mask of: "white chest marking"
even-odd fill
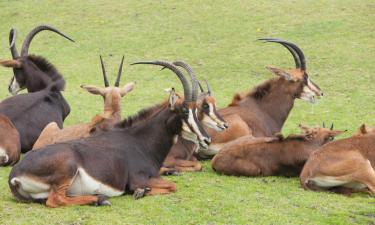
[[[67,192],[67,195],[71,196],[92,195],[102,194],[110,197],[113,196],[117,196],[121,195],[125,192],[123,191],[117,190],[109,186],[98,181],[89,175],[83,168],[79,168],[76,175],[73,180],[72,183]]]

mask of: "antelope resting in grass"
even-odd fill
[[[346,194],[363,191],[370,191],[374,196],[375,192],[375,134],[375,128],[368,128],[364,125],[362,125],[357,134],[351,137],[335,141],[323,146],[317,151],[312,154],[306,163],[300,175],[300,181],[303,188],[316,191],[328,191]]]
[[[20,156],[21,147],[19,134],[17,130],[13,124],[7,117],[0,115],[0,166],[4,166],[13,165],[19,160]]]
[[[278,39],[266,38],[260,40],[271,42],[279,43],[289,50],[293,57],[296,65],[296,69],[284,70],[269,66],[267,68],[278,77],[271,79],[256,87],[251,91],[244,95],[236,94],[233,99],[232,103],[227,107],[219,110],[219,112],[228,123],[230,128],[220,134],[212,130],[207,130],[212,139],[212,143],[207,151],[200,151],[200,156],[204,158],[209,158],[216,154],[221,149],[224,144],[240,137],[249,135],[256,137],[270,137],[274,134],[280,132],[294,104],[295,99],[298,98],[311,103],[315,102],[317,98],[320,98],[323,94],[319,87],[315,83],[310,80],[306,71],[306,64],[304,55],[302,51],[299,47],[292,43]]]
[[[139,62],[134,64],[152,64],[164,66],[173,71],[181,81],[184,91],[184,100],[179,100],[173,90],[170,95],[169,101],[163,103],[141,111],[137,115],[124,120],[108,131],[99,133],[93,136],[78,140],[50,145],[39,151],[32,151],[27,154],[24,159],[14,166],[9,177],[9,187],[16,198],[22,201],[46,201],[46,206],[55,207],[70,205],[84,205],[88,204],[105,205],[109,204],[107,197],[122,195],[126,193],[132,193],[135,199],[148,195],[167,194],[176,191],[176,184],[160,178],[159,171],[165,158],[170,150],[178,135],[195,134],[199,140],[201,147],[206,147],[211,141],[201,126],[196,115],[196,102],[191,99],[195,91],[194,86],[192,91],[185,77],[174,65],[163,61],[155,61],[153,62]]]
[[[16,30],[12,28],[9,38],[13,60],[0,60],[0,65],[13,68],[14,75],[8,89],[12,94],[16,94],[25,87],[29,93],[13,96],[3,100],[0,104],[0,113],[9,118],[19,132],[21,143],[21,151],[26,152],[30,150],[39,136],[44,127],[51,122],[56,122],[60,128],[63,126],[63,122],[70,112],[70,108],[68,104],[61,93],[65,85],[65,82],[61,74],[57,71],[55,67],[44,58],[40,56],[28,55],[28,50],[33,37],[39,32],[45,30],[49,30],[59,34],[67,39],[72,40],[53,27],[43,25],[35,28],[28,34],[23,44],[20,57],[15,47]]]
[[[110,87],[107,77],[102,57],[100,56],[105,88],[98,87],[90,85],[81,85],[81,87],[89,92],[89,93],[102,96],[104,100],[104,111],[102,115],[98,115],[93,118],[90,123],[86,123],[75,125],[61,129],[59,127],[55,122],[48,124],[34,144],[33,149],[38,149],[54,143],[63,142],[88,137],[98,128],[102,130],[107,130],[113,126],[113,125],[121,120],[121,98],[134,89],[135,82],[127,83],[124,87],[119,88],[121,77],[124,58],[123,56],[114,87]]]
[[[179,138],[176,144],[173,145],[168,155],[165,160],[161,169],[161,174],[170,174],[178,172],[195,171],[200,171],[202,167],[193,154],[199,149],[199,145],[197,141],[196,142],[196,137],[192,136],[191,139],[193,140],[187,140],[183,138]],[[201,93],[197,96],[192,97],[197,99],[197,105],[198,118],[204,126],[209,127],[218,131],[222,131],[228,128],[227,124],[216,110],[216,101],[212,94],[211,87],[206,80],[207,91],[205,92],[201,84],[197,81],[199,85]],[[197,80],[195,75],[191,67],[183,62],[177,61],[172,64],[181,67],[185,69],[191,77],[192,81]]]
[[[277,137],[251,138],[242,137],[225,145],[219,153],[212,159],[212,167],[215,171],[226,175],[245,176],[298,176],[310,154],[326,143],[334,139],[334,137],[342,133],[344,131],[334,131],[332,125],[331,129],[316,127],[312,128],[300,125],[302,132],[298,135],[290,135],[284,139],[281,134]]]

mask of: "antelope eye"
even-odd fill
[[[209,106],[206,102],[204,105],[203,103],[203,108],[206,109],[210,108],[209,107]]]

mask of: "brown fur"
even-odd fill
[[[225,175],[246,176],[271,176],[275,175],[288,176],[298,176],[309,155],[319,147],[329,141],[331,137],[338,135],[341,131],[334,131],[324,128],[309,128],[309,131],[304,130],[303,134],[295,135],[291,135],[284,139],[281,135],[274,138],[265,138],[243,137],[231,142],[227,143],[217,155],[212,159],[212,166],[214,170]]]
[[[13,165],[17,162],[18,162],[20,157],[21,151],[20,137],[18,132],[17,130],[11,121],[6,117],[2,115],[0,115],[0,149],[5,150],[5,154],[6,154],[8,158],[7,162],[4,161],[6,160],[5,156],[1,157],[0,155],[0,166],[4,166]]]
[[[123,95],[132,90],[134,83],[131,83],[124,86],[124,88],[111,87],[103,88],[99,88],[91,90],[97,87],[90,86],[87,90],[95,94],[99,93],[103,96],[104,100],[104,112],[102,115],[98,115],[93,118],[90,123],[86,123],[75,125],[61,129],[53,122],[47,125],[43,130],[41,134],[36,142],[33,147],[33,149],[39,149],[51,144],[73,140],[87,137],[91,135],[96,129],[104,130],[108,130],[115,124],[121,120],[121,107],[120,102]],[[126,87],[128,88],[126,93],[120,93]],[[86,86],[82,86],[83,88]]]
[[[375,163],[375,132],[363,126],[359,130],[360,135],[356,134],[354,136],[336,141],[323,146],[317,151],[312,154],[306,163],[300,175],[300,181],[303,188],[306,189],[318,191],[330,191],[345,194],[361,191],[364,191],[368,188],[371,193],[375,195],[375,173],[374,169]]]

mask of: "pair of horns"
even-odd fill
[[[334,125],[332,122],[330,129],[331,131],[332,129],[333,131]],[[325,126],[325,122],[323,122],[323,128],[327,128]]]
[[[302,51],[297,45],[290,42],[286,41],[276,38],[261,38],[257,40],[268,42],[270,42],[279,43],[289,50],[289,51],[292,55],[294,59],[295,63],[297,69],[306,70],[306,62],[305,57]]]
[[[109,84],[103,60],[101,54],[100,56],[101,66],[103,75],[104,83],[105,87],[109,87]],[[115,87],[119,87],[120,82],[121,78],[123,65],[124,61],[124,57],[123,55],[122,59],[117,76],[116,81],[114,85]]]
[[[185,102],[195,102],[197,98],[197,90],[198,82],[195,77],[195,75],[190,66],[185,63],[181,61],[177,61],[172,63],[165,61],[143,61],[139,62],[135,62],[130,65],[145,64],[158,65],[169,69],[175,73],[181,82],[184,90],[184,94]],[[183,74],[176,66],[179,66],[185,69],[188,73],[192,80],[192,88],[193,90],[190,89],[190,86],[187,80]]]
[[[28,51],[31,43],[36,34],[44,30],[48,30],[58,34],[63,37],[73,42],[75,41],[69,37],[55,28],[51,26],[47,25],[40,25],[35,28],[29,32],[29,33],[26,37],[23,43],[21,51],[21,57],[26,56],[28,55]],[[17,30],[13,27],[10,31],[9,38],[10,48],[13,59],[18,58],[19,56],[15,43],[17,34]]]
[[[206,84],[207,90],[208,95],[212,95],[211,87],[206,79],[204,80]],[[203,94],[204,90],[200,82],[198,80],[199,88],[200,86],[200,90]]]

